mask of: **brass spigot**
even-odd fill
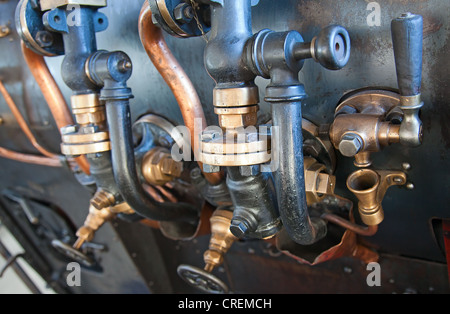
[[[359,201],[358,207],[361,218],[364,223],[369,226],[374,226],[380,224],[384,218],[384,212],[382,206],[382,202],[386,193],[388,188],[395,185],[403,185],[407,182],[406,173],[399,171],[387,171],[364,169],[360,169],[350,175],[347,181],[347,186],[350,191],[355,194]]]
[[[211,227],[211,237],[209,245],[209,249],[204,253],[204,257],[205,265],[204,270],[211,273],[214,268],[222,264],[224,256],[229,249],[232,245],[237,239],[230,231],[230,227],[231,221],[233,217],[233,213],[227,210],[217,209],[213,214],[210,219]]]

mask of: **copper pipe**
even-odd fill
[[[364,236],[372,236],[376,234],[378,230],[378,226],[377,225],[371,226],[366,226],[368,227],[358,225],[338,216],[333,214],[327,214],[322,214],[321,218],[328,221],[336,224],[342,227],[354,232],[359,235]]]
[[[6,89],[2,81],[0,79],[0,92],[3,96],[7,104],[18,123],[20,127],[27,137],[31,143],[40,153],[49,158],[59,160],[58,156],[55,154],[50,152],[41,146],[33,134],[24,118],[11,96]]]
[[[0,147],[0,157],[1,157],[13,160],[20,162],[27,163],[44,166],[53,167],[62,167],[62,164],[60,160],[52,158],[37,156],[19,153]]]
[[[74,121],[70,111],[60,90],[46,64],[44,57],[34,52],[30,49],[22,42],[21,45],[24,58],[32,74],[40,88],[52,114],[59,130],[69,125],[73,125]],[[89,175],[90,173],[90,166],[85,156],[81,156],[74,159],[82,171]]]
[[[143,45],[152,62],[172,91],[177,101],[181,111],[185,125],[190,130],[191,136],[191,142],[194,146],[194,154],[198,153],[198,138],[199,134],[194,131],[203,131],[195,129],[195,122],[200,120],[203,128],[206,128],[207,124],[201,102],[195,89],[192,83],[168,47],[163,36],[161,29],[154,25],[152,21],[152,13],[150,9],[149,3],[145,1],[140,13],[139,22],[139,34]],[[215,185],[219,184],[223,179],[223,173],[204,173],[205,178],[210,184]],[[200,168],[203,169],[202,165],[199,161]]]

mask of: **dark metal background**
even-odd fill
[[[448,2],[436,0],[420,1],[400,1],[380,0],[381,14],[381,26],[368,26],[366,19],[370,12],[366,10],[368,1],[282,0],[261,0],[259,5],[253,8],[253,25],[254,33],[266,27],[277,31],[298,30],[308,42],[324,27],[330,24],[340,24],[349,30],[352,43],[352,53],[349,64],[342,70],[334,72],[326,70],[311,60],[307,61],[300,75],[309,97],[303,109],[305,117],[318,124],[331,123],[336,105],[346,92],[369,86],[397,87],[389,21],[407,11],[422,15],[424,19],[424,42],[423,99],[425,103],[421,116],[424,123],[424,145],[413,149],[395,145],[373,155],[375,169],[400,169],[403,162],[410,162],[409,180],[415,184],[415,190],[394,187],[389,190],[383,203],[386,217],[377,235],[366,241],[380,252],[390,254],[382,258],[383,280],[383,289],[371,290],[365,284],[366,269],[359,262],[346,259],[314,267],[303,266],[286,257],[274,258],[265,254],[259,243],[236,244],[227,256],[223,275],[237,292],[403,292],[409,288],[418,292],[447,291],[445,257],[433,233],[431,218],[450,218],[449,189],[450,109],[446,103],[450,96],[449,77],[449,39]],[[207,247],[207,237],[192,243],[179,243],[165,239],[157,232],[119,222],[116,230],[109,225],[102,228],[95,238],[96,242],[107,243],[110,247],[109,253],[102,254],[103,276],[86,275],[93,283],[80,292],[147,292],[145,285],[152,281],[149,289],[156,292],[187,292],[192,291],[176,277],[175,269],[178,264],[189,263],[198,266],[202,265],[201,255]],[[139,40],[137,22],[143,0],[122,1],[110,0],[107,8],[101,10],[108,16],[110,26],[106,31],[98,34],[98,49],[122,50],[129,54],[134,64],[133,76],[128,82],[135,96],[131,103],[133,120],[148,111],[162,115],[181,125],[182,118],[175,100],[169,89],[152,65]],[[0,25],[9,24],[13,34],[0,39],[0,76],[43,145],[55,151],[59,148],[60,139],[54,122],[37,85],[27,69],[21,56],[19,40],[13,24],[16,1],[0,1]],[[56,204],[68,214],[78,227],[87,215],[90,193],[82,188],[67,170],[50,169],[21,164],[0,159],[0,189],[16,187]],[[166,36],[169,45],[196,87],[204,106],[208,123],[217,124],[212,105],[212,91],[215,84],[203,68],[203,51],[205,43],[202,38],[179,39]],[[0,97],[0,114],[5,121],[0,127],[0,145],[22,152],[34,152],[15,122],[4,100]],[[355,169],[350,159],[339,157],[337,171],[337,194],[354,200],[345,187],[345,179]],[[60,73],[61,57],[46,59],[67,100],[71,93],[62,81]],[[267,81],[257,78],[263,100]],[[123,243],[118,240],[119,234],[126,245],[134,255],[127,256]],[[264,101],[261,105],[263,113],[271,112]],[[276,279],[280,286],[271,285]],[[142,234],[146,234],[146,240],[142,242]],[[324,286],[317,282],[330,282]]]

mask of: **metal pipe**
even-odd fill
[[[302,126],[301,101],[296,102],[279,102],[272,104],[272,115],[274,128],[279,135],[279,143],[277,143],[277,151],[279,163],[278,171],[274,173],[278,198],[280,215],[284,226],[293,241],[303,245],[313,244],[325,236],[327,228],[325,222],[321,219],[314,218],[309,216],[306,200],[305,185],[304,162],[302,149],[303,145]]]
[[[26,62],[32,74],[41,90],[59,130],[69,125],[73,125],[74,121],[64,97],[54,79],[46,64],[44,57],[34,52],[30,49],[26,47],[25,43],[22,42],[22,51]],[[85,156],[74,158],[75,161],[83,172],[89,175],[90,173],[90,166]]]
[[[18,123],[20,127],[33,146],[42,154],[47,157],[51,159],[59,160],[58,156],[44,148],[40,145],[35,137],[32,132],[24,118],[11,96],[6,89],[2,81],[0,79],[0,92],[3,96],[7,104]]]
[[[160,203],[147,195],[138,178],[135,161],[132,134],[132,128],[130,108],[128,100],[108,100],[106,104],[107,119],[109,126],[112,150],[112,161],[116,182],[123,197],[128,204],[139,214],[152,220],[165,221],[175,221],[191,223],[197,223],[199,216],[196,208],[192,205],[184,203]]]
[[[372,236],[376,234],[378,230],[378,225],[372,226],[360,226],[336,215],[327,213],[322,215],[321,214],[321,218],[328,221],[338,225],[351,231],[359,235],[364,236]]]
[[[13,160],[20,162],[38,165],[52,167],[62,167],[62,164],[60,160],[58,160],[46,157],[37,156],[15,152],[2,147],[0,147],[0,157]]]
[[[149,4],[145,1],[140,14],[139,21],[139,34],[143,45],[152,62],[172,91],[179,105],[186,127],[190,130],[191,136],[191,141],[194,145],[193,149],[195,157],[198,151],[198,144],[199,134],[206,128],[207,124],[201,102],[193,84],[168,47],[163,36],[161,29],[154,25],[152,21],[152,14]],[[223,173],[204,173],[206,180],[213,185],[217,185],[224,180]],[[195,122],[201,120],[202,128],[195,129]],[[202,165],[199,161],[200,169],[204,169]]]

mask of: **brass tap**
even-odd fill
[[[204,270],[208,272],[212,272],[212,270],[223,262],[223,258],[226,253],[232,245],[237,239],[230,231],[231,220],[233,217],[233,213],[227,210],[217,209],[213,215],[210,219],[211,227],[211,237],[209,245],[209,249],[204,253],[204,257],[205,265]]]

